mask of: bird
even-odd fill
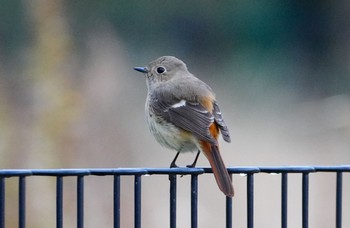
[[[221,133],[223,139],[227,142],[231,142],[230,134],[221,112],[213,91],[207,84],[189,72],[185,63],[181,60],[173,56],[162,56],[152,61],[145,67],[134,67],[135,70],[145,75],[148,92],[145,105],[145,110],[146,120],[150,131],[160,145],[173,150],[178,151],[170,164],[170,168],[177,167],[176,161],[180,153],[197,151],[196,157],[193,163],[186,167],[195,167],[200,152],[202,152],[208,160],[219,188],[227,197],[234,197],[234,190],[231,177],[228,172],[220,153],[218,138]]]

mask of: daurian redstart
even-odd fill
[[[221,132],[223,138],[226,142],[230,142],[230,135],[212,90],[208,85],[189,72],[184,62],[172,56],[163,56],[153,61],[146,67],[135,67],[134,69],[145,74],[147,83],[148,91],[145,107],[145,112],[148,125],[151,132],[158,142],[163,146],[178,151],[170,167],[177,167],[175,163],[180,152],[194,151],[198,151],[196,158],[191,167],[195,166],[200,151],[202,151],[209,161],[217,183],[221,191],[227,196],[232,197],[234,192],[232,181],[220,154],[218,142],[218,137]]]

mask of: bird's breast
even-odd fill
[[[160,116],[157,116],[149,107],[148,102],[146,102],[146,120],[150,131],[157,141],[161,145],[168,148],[183,152],[192,151],[196,150],[197,148],[195,141],[196,140],[192,134],[184,130],[177,127]]]

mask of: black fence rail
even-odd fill
[[[177,221],[177,176],[187,175],[191,175],[191,228],[198,228],[198,178],[203,174],[213,173],[210,168],[117,168],[115,169],[50,169],[20,170],[0,170],[0,228],[5,228],[6,212],[5,204],[6,198],[5,187],[7,178],[18,178],[18,227],[22,228],[26,227],[26,182],[29,176],[48,176],[56,178],[56,228],[63,228],[63,190],[64,178],[69,176],[76,177],[77,189],[77,227],[80,228],[84,227],[84,179],[88,176],[113,176],[113,228],[119,228],[121,218],[120,214],[121,190],[121,176],[132,176],[134,179],[134,228],[141,228],[141,219],[142,177],[146,175],[169,175],[169,197],[170,204],[169,215],[169,227],[175,228]],[[281,176],[281,228],[288,228],[288,175],[294,173],[302,175],[302,228],[309,228],[309,176],[315,173],[328,172],[335,174],[336,183],[334,187],[336,189],[335,206],[336,210],[335,215],[334,227],[338,228],[342,228],[343,188],[343,173],[350,172],[350,165],[348,166],[313,166],[263,167],[241,167],[228,169],[231,175],[242,174],[246,175],[247,193],[246,204],[247,202],[247,218],[246,227],[250,228],[254,228],[254,176],[260,173],[273,173]],[[232,198],[226,197],[226,228],[232,228],[234,217],[232,209]]]

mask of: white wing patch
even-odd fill
[[[186,106],[186,101],[184,100],[179,101],[181,102],[176,103],[170,107],[174,108],[178,108],[181,107]]]

